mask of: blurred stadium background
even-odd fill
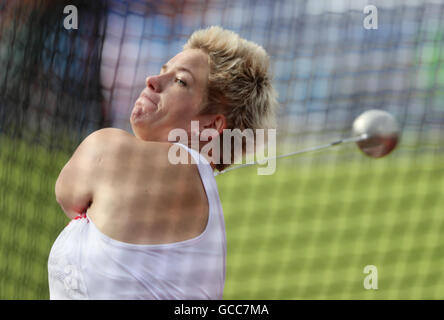
[[[177,53],[193,30],[212,25],[220,25],[264,46],[271,56],[275,84],[282,107],[278,119],[278,154],[348,136],[354,118],[366,109],[377,108],[389,111],[399,120],[403,131],[399,148],[387,158],[369,160],[353,145],[279,161],[274,176],[258,176],[254,167],[217,177],[226,221],[228,248],[225,299],[444,299],[444,47],[444,1],[361,0],[279,0],[239,1],[235,0],[125,1],[0,0],[0,299],[48,299],[47,258],[53,242],[68,221],[55,201],[54,184],[61,169],[83,137],[100,128],[112,126],[131,131],[128,120],[130,111],[149,74],[157,74],[161,65]],[[63,8],[71,3],[79,9],[78,30],[65,30]],[[378,7],[378,30],[365,30],[363,9],[368,3]],[[375,265],[378,269],[378,290],[364,290],[365,265]]]

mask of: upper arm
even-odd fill
[[[94,132],[84,139],[78,147],[71,158],[62,169],[55,184],[55,191],[56,199],[69,218],[74,217],[88,208],[93,199],[95,185],[100,174],[99,166],[105,150],[105,146],[100,141],[105,129]]]

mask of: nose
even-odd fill
[[[146,86],[150,89],[156,92],[160,92],[161,90],[161,83],[159,77],[160,76],[150,76],[146,78]]]

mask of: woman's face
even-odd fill
[[[205,97],[209,72],[208,59],[206,54],[200,50],[196,49],[189,49],[178,54],[169,61],[163,66],[159,75],[151,76],[146,79],[146,88],[142,91],[133,108],[130,120],[134,134],[140,139],[150,141],[168,141],[168,135],[171,130],[177,128],[185,129],[190,136],[191,120],[200,120],[198,115]]]

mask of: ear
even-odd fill
[[[208,114],[210,115],[205,115],[201,116],[199,120],[200,132],[209,132],[213,131],[213,132],[217,131],[219,135],[222,135],[223,131],[223,130],[227,128],[227,121],[224,115],[222,114]],[[214,130],[209,130],[203,131],[206,129],[212,129]],[[215,138],[214,136],[211,138]],[[210,137],[205,137],[208,138]]]

